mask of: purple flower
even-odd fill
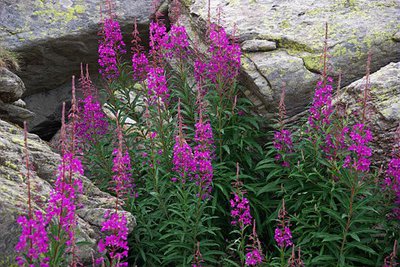
[[[351,153],[350,155],[346,156],[343,167],[347,168],[351,166],[358,171],[369,172],[370,161],[368,159],[372,154],[372,148],[368,147],[368,143],[373,139],[371,131],[364,126],[364,124],[357,124],[352,127],[349,135],[350,139],[350,144],[348,144],[348,149]]]
[[[196,184],[201,187],[201,198],[207,198],[211,194],[212,188],[213,171],[212,160],[213,139],[213,135],[211,125],[209,122],[204,123],[201,117],[195,125],[195,135],[194,139],[197,144],[194,148],[194,157],[196,164],[196,168],[197,172],[195,176]]]
[[[291,231],[289,227],[286,226],[282,229],[278,227],[275,229],[275,233],[274,238],[280,248],[289,247],[293,245],[292,240],[292,236]]]
[[[262,253],[256,248],[252,248],[247,254],[246,252],[245,258],[246,256],[245,264],[249,266],[255,266],[261,263],[262,263],[263,259]]]
[[[76,124],[76,132],[77,138],[83,141],[95,142],[98,137],[103,135],[107,133],[108,127],[108,122],[99,102],[91,95],[88,95],[82,102],[83,106],[81,114],[79,120]]]
[[[185,183],[187,178],[192,176],[191,175],[196,172],[196,160],[195,162],[192,149],[187,143],[185,139],[178,134],[175,138],[175,144],[173,148],[173,171],[177,173],[180,177],[182,183]],[[175,180],[176,181],[178,179],[171,178]]]
[[[290,225],[287,216],[288,214],[285,208],[285,202],[283,199],[282,204],[282,206],[279,211],[278,217],[279,221],[279,223],[275,230],[275,233],[274,238],[278,245],[281,249],[289,247],[293,245],[292,238],[292,234],[290,229],[289,226]]]
[[[309,111],[311,113],[308,119],[310,126],[315,129],[325,128],[325,126],[330,124],[330,117],[333,112],[332,101],[332,93],[333,89],[331,85],[329,84],[333,81],[332,78],[328,77],[327,80],[329,83],[323,84],[325,83],[323,81],[319,81],[315,90],[313,101]]]
[[[125,216],[116,212],[115,212],[110,215],[109,213],[106,217],[108,219],[102,223],[101,231],[109,233],[104,240],[100,240],[98,244],[98,248],[100,253],[107,251],[113,263],[119,263],[112,266],[125,267],[129,266],[127,262],[121,263],[123,259],[128,257],[128,251],[129,249],[127,240],[129,231],[127,225],[127,220]]]
[[[19,238],[19,242],[17,244],[15,248],[18,253],[22,253],[26,255],[29,259],[38,260],[40,261],[40,264],[46,264],[47,260],[41,256],[48,252],[49,242],[46,230],[47,222],[41,211],[35,211],[33,218],[28,219],[24,216],[18,217],[17,222],[22,228],[22,232]],[[17,257],[17,263],[21,266],[26,266],[27,262],[21,257]]]
[[[99,44],[98,50],[99,58],[98,62],[100,66],[99,73],[106,79],[114,79],[119,77],[119,72],[117,64],[117,59],[118,55],[126,53],[125,48],[125,44],[123,41],[120,27],[119,23],[111,18],[104,19],[102,31],[100,34],[102,38],[100,39]]]
[[[171,51],[171,56],[174,56],[180,60],[183,60],[187,58],[189,52],[188,47],[189,49],[189,45],[187,33],[185,27],[181,26],[172,25],[170,30],[169,33],[170,38],[169,39],[169,47],[168,47]]]
[[[245,197],[243,192],[240,193],[242,194],[233,193],[234,197],[230,200],[231,210],[231,216],[233,219],[231,223],[234,224],[239,224],[240,228],[242,229],[247,225],[251,225],[252,221],[252,217],[250,211],[250,207],[248,199]]]
[[[290,153],[292,153],[293,147],[293,143],[291,133],[290,131],[283,129],[274,133],[274,138],[273,145],[275,149],[276,149],[278,153],[275,157],[276,161],[282,159],[284,155],[286,155]],[[283,160],[282,165],[282,166],[286,167],[290,166],[288,162]]]
[[[392,158],[388,164],[388,168],[386,172],[386,176],[384,180],[384,185],[385,189],[390,190],[394,193],[395,197],[395,204],[399,207],[396,207],[393,211],[393,216],[394,214],[397,219],[400,219],[400,158]]]
[[[123,144],[122,130],[118,126],[117,130],[118,134],[118,147],[114,149],[113,154],[114,158],[113,159],[113,164],[112,171],[115,173],[112,177],[114,184],[114,189],[116,193],[117,197],[121,198],[122,197],[126,197],[135,186],[131,180],[131,162],[130,157],[128,151],[124,151]]]
[[[83,192],[82,181],[74,176],[79,175],[83,175],[83,168],[79,159],[75,158],[72,153],[65,153],[62,157],[61,163],[59,165],[57,178],[55,183],[54,190],[50,193],[50,197],[47,208],[47,220],[50,224],[53,218],[57,218],[58,227],[64,230],[68,236],[68,240],[66,242],[67,246],[71,246],[74,239],[74,232],[76,225],[76,207],[77,194]],[[55,239],[59,239],[60,237],[56,235]]]
[[[132,56],[132,63],[133,79],[136,81],[142,81],[146,79],[147,74],[147,70],[149,63],[147,58],[145,54],[141,52],[137,53],[134,53]]]
[[[167,52],[170,48],[170,45],[168,41],[168,35],[166,27],[162,24],[158,22],[151,22],[150,25],[150,52],[155,58],[152,59],[156,60],[160,59],[163,57],[163,53],[169,53]]]
[[[167,85],[167,81],[163,69],[158,67],[152,68],[154,67],[150,67],[148,73],[147,77],[148,85],[148,92],[149,98],[151,103],[157,102],[157,100],[164,102],[169,98],[168,88]]]
[[[224,29],[215,24],[211,24],[209,37],[211,42],[209,47],[209,51],[211,55],[211,58],[207,65],[208,78],[215,83],[229,84],[235,79],[239,72],[241,59],[241,54],[240,45],[233,43],[232,45]],[[222,90],[225,88],[218,88],[217,89]]]

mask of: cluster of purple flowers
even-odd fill
[[[292,152],[293,148],[292,133],[288,130],[283,129],[274,133],[274,139],[273,144],[274,148],[278,151],[278,154],[274,158],[278,161],[284,158],[282,157]],[[283,160],[282,165],[282,166],[287,167],[289,167],[289,162]]]
[[[293,245],[292,240],[292,236],[290,228],[287,226],[286,226],[282,228],[277,227],[275,230],[274,238],[277,243],[279,247],[283,248],[284,247],[289,247]]]
[[[326,125],[329,125],[331,121],[330,117],[333,112],[332,101],[332,94],[333,88],[329,83],[333,82],[332,78],[328,77],[326,82],[322,81],[322,80],[318,82],[314,95],[313,101],[309,111],[311,113],[308,119],[308,121],[311,127],[318,130],[318,129],[322,128],[324,129]]]
[[[171,56],[175,56],[178,60],[183,60],[187,58],[189,52],[188,47],[189,49],[189,43],[187,33],[185,27],[182,26],[172,25],[169,34],[169,48],[171,51]]]
[[[263,257],[262,253],[260,253],[259,249],[255,248],[252,248],[247,254],[246,252],[245,259],[245,264],[249,266],[255,266],[263,262]]]
[[[49,245],[49,241],[46,229],[47,223],[47,219],[43,215],[41,211],[35,211],[35,215],[31,218],[27,218],[23,216],[18,217],[17,222],[22,228],[22,232],[19,238],[19,242],[17,244],[15,248],[17,253],[24,253],[30,259],[35,260],[40,262],[40,267],[49,267],[48,263],[50,259],[41,257],[48,252]],[[26,262],[23,258],[18,256],[16,259],[19,266],[25,266]]]
[[[163,69],[159,67],[150,67],[148,71],[147,79],[148,83],[148,92],[150,103],[157,103],[158,100],[163,102],[161,103],[165,103],[169,97],[168,89],[167,84],[167,80]]]
[[[351,152],[351,155],[347,155],[344,162],[344,167],[347,168],[351,167],[358,171],[369,172],[370,160],[368,159],[372,154],[372,148],[368,147],[368,143],[373,139],[371,131],[367,128],[366,128],[364,124],[357,124],[352,127],[352,129],[349,134],[350,139],[350,143],[347,150]]]
[[[120,26],[118,22],[111,18],[106,18],[103,23],[102,31],[100,34],[102,37],[99,44],[98,49],[99,58],[98,62],[101,68],[99,70],[100,74],[106,79],[113,79],[119,77],[119,72],[117,64],[117,59],[118,55],[126,53],[125,48],[125,44],[122,37]]]
[[[82,183],[80,179],[73,177],[76,175],[83,175],[83,168],[81,162],[72,153],[66,152],[62,157],[62,159],[58,169],[58,173],[53,192],[51,192],[46,212],[48,223],[50,223],[53,218],[57,218],[58,222],[57,223],[59,228],[64,230],[68,237],[66,242],[67,246],[71,246],[74,239],[74,231],[76,224],[76,210],[77,206],[76,204],[77,194],[83,192]],[[53,238],[57,239],[61,238],[58,236]]]
[[[145,54],[141,52],[137,53],[134,53],[132,56],[132,61],[133,79],[136,81],[144,81],[147,75],[147,70],[149,63],[147,58]]]
[[[163,57],[163,52],[167,51],[170,49],[170,45],[168,41],[169,37],[165,25],[160,22],[156,21],[157,22],[151,22],[150,25],[150,43],[149,41],[150,49],[150,53],[154,56],[153,60],[157,61]]]
[[[231,43],[223,27],[221,27],[215,24],[211,24],[209,36],[210,40],[209,52],[211,55],[211,59],[207,65],[207,69],[208,77],[213,83],[217,84],[221,82],[224,84],[229,84],[235,79],[239,72],[241,60],[241,50],[239,45],[235,43]],[[223,90],[223,88],[216,88],[220,90]]]
[[[192,149],[187,143],[184,137],[178,134],[175,138],[175,144],[173,148],[173,168],[172,170],[178,174],[183,184],[186,183],[186,178],[191,178],[191,175],[196,172],[196,160],[195,162]],[[178,181],[178,178],[175,177],[171,180],[175,182]]]
[[[114,173],[113,177],[112,177],[115,184],[114,190],[117,192],[117,196],[121,197],[128,194],[130,189],[134,187],[131,181],[131,162],[129,154],[126,150],[125,154],[120,148],[116,148],[113,152],[114,159],[113,160],[113,165],[112,170]]]
[[[196,184],[201,187],[201,196],[203,199],[208,198],[211,193],[212,189],[213,169],[212,163],[213,151],[213,135],[211,126],[210,122],[204,122],[201,115],[199,121],[195,125],[195,135],[194,139],[197,145],[194,148],[194,157],[196,164],[196,170],[197,172],[195,176]]]
[[[100,240],[98,244],[99,252],[101,253],[108,252],[111,259],[117,265],[111,265],[117,267],[127,267],[129,263],[125,262],[121,262],[124,258],[128,257],[128,251],[129,249],[127,240],[129,231],[127,225],[127,221],[126,217],[122,214],[117,212],[110,214],[105,214],[106,221],[103,222],[101,231],[110,233],[104,240]],[[99,262],[103,261],[102,257]]]
[[[386,189],[390,189],[395,195],[395,204],[398,206],[394,208],[393,213],[394,217],[395,217],[400,220],[400,158],[392,158],[388,164],[388,168],[386,172],[386,176],[384,180],[384,185]]]
[[[105,115],[100,104],[91,94],[81,101],[83,105],[81,110],[80,119],[76,124],[76,134],[78,139],[85,141],[94,142],[98,136],[101,136],[107,133],[108,127],[108,123]]]
[[[233,193],[234,197],[230,200],[231,210],[231,216],[233,219],[231,223],[234,225],[238,223],[240,227],[242,230],[245,226],[253,224],[252,223],[252,217],[250,211],[250,205],[249,200],[245,197],[244,196],[244,192],[239,192],[242,194]]]
[[[285,204],[284,200],[283,200],[281,209],[280,209],[278,217],[279,219],[279,223],[275,230],[274,238],[278,245],[281,249],[289,247],[293,245],[292,239],[292,235],[291,231],[289,227],[289,222],[287,218],[287,212],[285,208]]]
[[[121,261],[128,256],[128,251],[129,249],[127,240],[128,236],[127,218],[122,214],[118,214],[118,204],[119,198],[124,198],[135,185],[131,183],[131,160],[128,151],[124,152],[123,145],[123,137],[122,130],[118,124],[117,128],[118,142],[118,147],[113,152],[114,159],[113,160],[113,166],[112,170],[114,173],[113,177],[114,187],[117,196],[116,203],[115,212],[110,215],[110,213],[105,214],[106,221],[103,222],[101,231],[111,233],[106,236],[104,240],[100,240],[98,244],[99,252],[103,253],[107,251],[112,261],[118,264],[112,266],[123,267],[128,266],[127,262],[122,263]]]

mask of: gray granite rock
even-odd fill
[[[398,40],[398,33],[400,29],[400,3],[396,0],[358,0],[354,1],[314,0],[216,0],[211,2],[211,21],[216,21],[218,18],[229,34],[235,33],[242,45],[244,52],[242,59],[242,80],[249,90],[246,94],[259,106],[259,111],[269,118],[276,112],[282,85],[285,81],[287,92],[287,107],[288,115],[292,116],[305,109],[311,100],[316,80],[321,69],[320,59],[323,49],[323,41],[325,33],[325,22],[329,23],[329,51],[330,57],[329,74],[336,78],[339,73],[343,74],[342,85],[346,86],[352,82],[364,76],[368,50],[372,51],[372,60],[371,67],[373,72],[392,62],[400,61],[400,44]],[[187,8],[180,21],[183,25],[187,26],[192,37],[204,35],[206,23],[208,19],[208,0],[189,0],[184,2]],[[271,42],[276,43],[276,49],[272,50],[267,46]],[[217,6],[223,11],[217,16]]]
[[[20,99],[22,95],[25,91],[25,86],[22,80],[15,74],[6,68],[2,67],[0,67],[0,100],[4,102],[5,103],[11,103]]]
[[[68,81],[73,73],[79,73],[79,66],[81,62],[89,63],[94,70],[97,65],[97,51],[99,24],[101,19],[100,8],[107,13],[106,1],[100,0],[59,0],[55,1],[45,0],[2,0],[0,4],[0,45],[17,53],[21,61],[21,71],[17,73],[25,83],[27,90],[25,95],[29,95],[58,87]],[[127,38],[129,38],[135,17],[141,31],[147,29],[152,11],[152,0],[129,1],[123,0],[115,0],[114,11]],[[126,38],[126,44],[131,43]]]

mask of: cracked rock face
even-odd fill
[[[79,73],[80,62],[89,63],[92,67],[97,66],[97,50],[100,15],[100,9],[107,10],[104,0],[59,0],[55,1],[45,0],[1,0],[0,5],[0,45],[6,49],[15,51],[22,60],[21,65],[21,70],[18,74],[25,83],[27,90],[24,95],[25,96],[56,88],[70,80],[72,74]],[[129,1],[123,0],[115,0],[114,10],[124,32],[129,34],[132,30],[132,26],[136,17],[139,29],[148,28],[149,18],[152,12],[152,0]]]
[[[391,63],[370,75],[370,95],[367,102],[367,125],[370,127],[374,137],[372,144],[374,160],[374,164],[378,166],[390,159],[394,146],[394,141],[395,133],[400,121],[400,62],[395,63]],[[351,120],[362,115],[362,101],[364,93],[366,77],[352,83],[341,91],[335,100],[336,105],[347,106],[346,114]]]
[[[0,241],[0,264],[10,262],[15,258],[15,245],[17,244],[21,229],[16,222],[18,216],[27,214],[27,191],[26,178],[21,174],[26,173],[25,165],[23,159],[23,131],[19,128],[1,120],[0,121]],[[84,194],[78,197],[78,208],[77,213],[78,217],[77,242],[84,241],[90,242],[89,244],[78,247],[78,255],[83,263],[92,263],[92,254],[96,255],[98,241],[101,237],[100,229],[101,225],[104,220],[104,213],[112,211],[115,207],[115,198],[108,194],[101,191],[89,180],[85,177],[81,177],[84,189]],[[44,209],[56,177],[57,164],[59,164],[60,156],[52,151],[49,146],[36,135],[28,134],[28,146],[30,154],[30,159],[33,170],[30,177],[32,189],[32,195],[33,205],[35,209]],[[135,218],[129,213],[123,211],[128,220],[129,229],[132,231],[135,225]]]
[[[337,79],[338,74],[342,72],[342,85],[345,86],[364,76],[368,50],[372,51],[372,60],[371,67],[373,72],[392,62],[400,61],[400,45],[399,41],[400,19],[400,3],[396,0],[358,0],[354,1],[338,0],[245,0],[241,1],[233,0],[217,0],[211,2],[211,18],[217,18],[216,11],[217,7],[221,7],[222,12],[220,16],[221,24],[226,28],[228,33],[232,33],[235,27],[235,34],[241,43],[244,53],[242,60],[242,80],[249,90],[246,94],[258,107],[260,112],[271,118],[276,111],[283,82],[286,86],[286,104],[289,117],[303,111],[311,100],[316,82],[322,67],[320,57],[323,50],[323,42],[325,34],[325,22],[328,22],[329,34],[328,46],[331,57],[329,63],[330,75]],[[183,25],[191,28],[190,33],[200,35],[205,32],[205,27],[208,15],[208,0],[189,0],[185,2],[189,12],[180,19]]]

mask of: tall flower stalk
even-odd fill
[[[275,233],[274,238],[277,244],[280,249],[281,265],[283,267],[285,266],[285,249],[289,247],[293,246],[292,235],[290,228],[290,223],[288,218],[288,214],[285,207],[285,202],[283,198],[282,203],[282,205],[279,211],[278,218],[278,225],[275,230]]]
[[[98,51],[99,57],[98,62],[100,66],[99,72],[106,80],[110,81],[119,77],[118,60],[119,56],[126,53],[125,44],[123,40],[119,22],[115,20],[111,14],[110,16],[102,21],[102,29],[100,33],[101,38],[99,42]]]
[[[113,169],[114,174],[112,178],[116,197],[115,210],[111,213],[107,213],[103,216],[107,219],[102,224],[101,231],[108,233],[104,240],[100,240],[98,244],[99,253],[107,253],[109,258],[110,267],[127,267],[129,262],[123,262],[128,256],[129,249],[127,240],[129,231],[128,229],[127,220],[124,214],[118,211],[120,203],[119,204],[119,199],[127,197],[132,187],[131,176],[131,165],[128,151],[125,151],[123,143],[123,137],[122,130],[119,124],[117,124],[117,129],[118,145],[113,152],[114,159],[113,160]],[[98,261],[103,262],[105,258],[102,258]]]
[[[22,227],[22,231],[15,249],[18,254],[23,255],[15,258],[19,266],[24,266],[38,263],[40,267],[49,267],[49,259],[46,255],[49,248],[49,241],[46,229],[47,225],[47,221],[43,213],[39,210],[33,211],[32,202],[30,172],[31,165],[30,165],[28,145],[27,134],[27,123],[24,121],[24,145],[25,163],[26,173],[25,175],[28,193],[27,197],[28,211],[28,216],[18,216],[17,223]]]
[[[58,167],[58,172],[53,191],[50,194],[47,209],[47,217],[48,223],[52,225],[51,227],[55,229],[51,237],[55,242],[56,246],[52,247],[51,264],[60,264],[52,261],[60,260],[58,255],[62,255],[64,253],[63,249],[65,244],[73,258],[71,263],[76,264],[75,251],[75,230],[77,223],[76,215],[77,201],[78,194],[83,193],[82,181],[75,176],[83,175],[83,168],[81,162],[74,154],[74,144],[67,144],[67,138],[65,118],[65,103],[63,103],[61,136],[62,150],[61,161]],[[72,135],[72,143],[75,139]],[[74,129],[74,124],[70,129]]]

